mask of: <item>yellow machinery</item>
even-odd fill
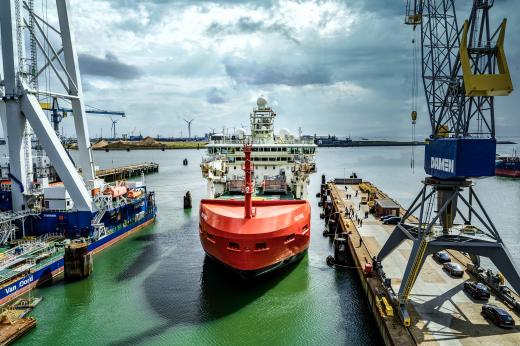
[[[467,45],[469,23],[466,19],[464,25],[459,52],[460,52],[460,60],[463,73],[463,77],[466,95],[470,97],[481,96],[508,96],[513,90],[512,81],[510,75],[503,45],[505,36],[506,20],[505,18],[499,28],[500,31],[495,48],[471,48],[472,50],[493,49],[497,49],[497,56],[496,54],[498,74],[473,74],[469,51]]]

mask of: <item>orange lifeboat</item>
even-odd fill
[[[143,191],[141,190],[129,190],[127,194],[127,197],[132,199],[139,198],[141,195],[142,197]]]
[[[103,193],[106,195],[111,195],[113,199],[124,195],[127,193],[127,189],[126,186],[110,186],[106,187]]]

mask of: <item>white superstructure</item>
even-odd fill
[[[254,183],[259,193],[303,199],[307,197],[307,189],[310,174],[316,171],[314,157],[317,146],[311,141],[305,141],[294,137],[289,131],[282,129],[277,136],[274,131],[274,120],[276,113],[268,106],[265,99],[259,98],[257,102],[257,106],[250,115],[251,140],[253,144],[252,158],[254,166]],[[243,168],[244,156],[242,149],[246,135],[245,130],[240,129],[236,135],[228,136],[217,134],[213,135],[207,147],[208,152],[201,165],[203,177],[207,179],[209,197],[213,198],[228,194],[237,194],[241,193],[244,176]]]

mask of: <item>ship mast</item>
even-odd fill
[[[253,188],[252,179],[253,165],[251,160],[252,144],[247,138],[244,142],[243,151],[245,155],[245,159],[244,170],[245,174],[244,189],[245,200],[244,205],[244,218],[248,219],[252,218],[252,200]]]

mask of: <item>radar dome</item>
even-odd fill
[[[291,132],[286,128],[282,128],[279,132],[279,136],[282,137],[287,137],[291,136]]]
[[[243,128],[238,128],[237,131],[238,138],[241,140],[246,136],[247,131]]]
[[[257,106],[261,108],[263,108],[267,105],[267,101],[262,97],[261,97],[257,99]]]

